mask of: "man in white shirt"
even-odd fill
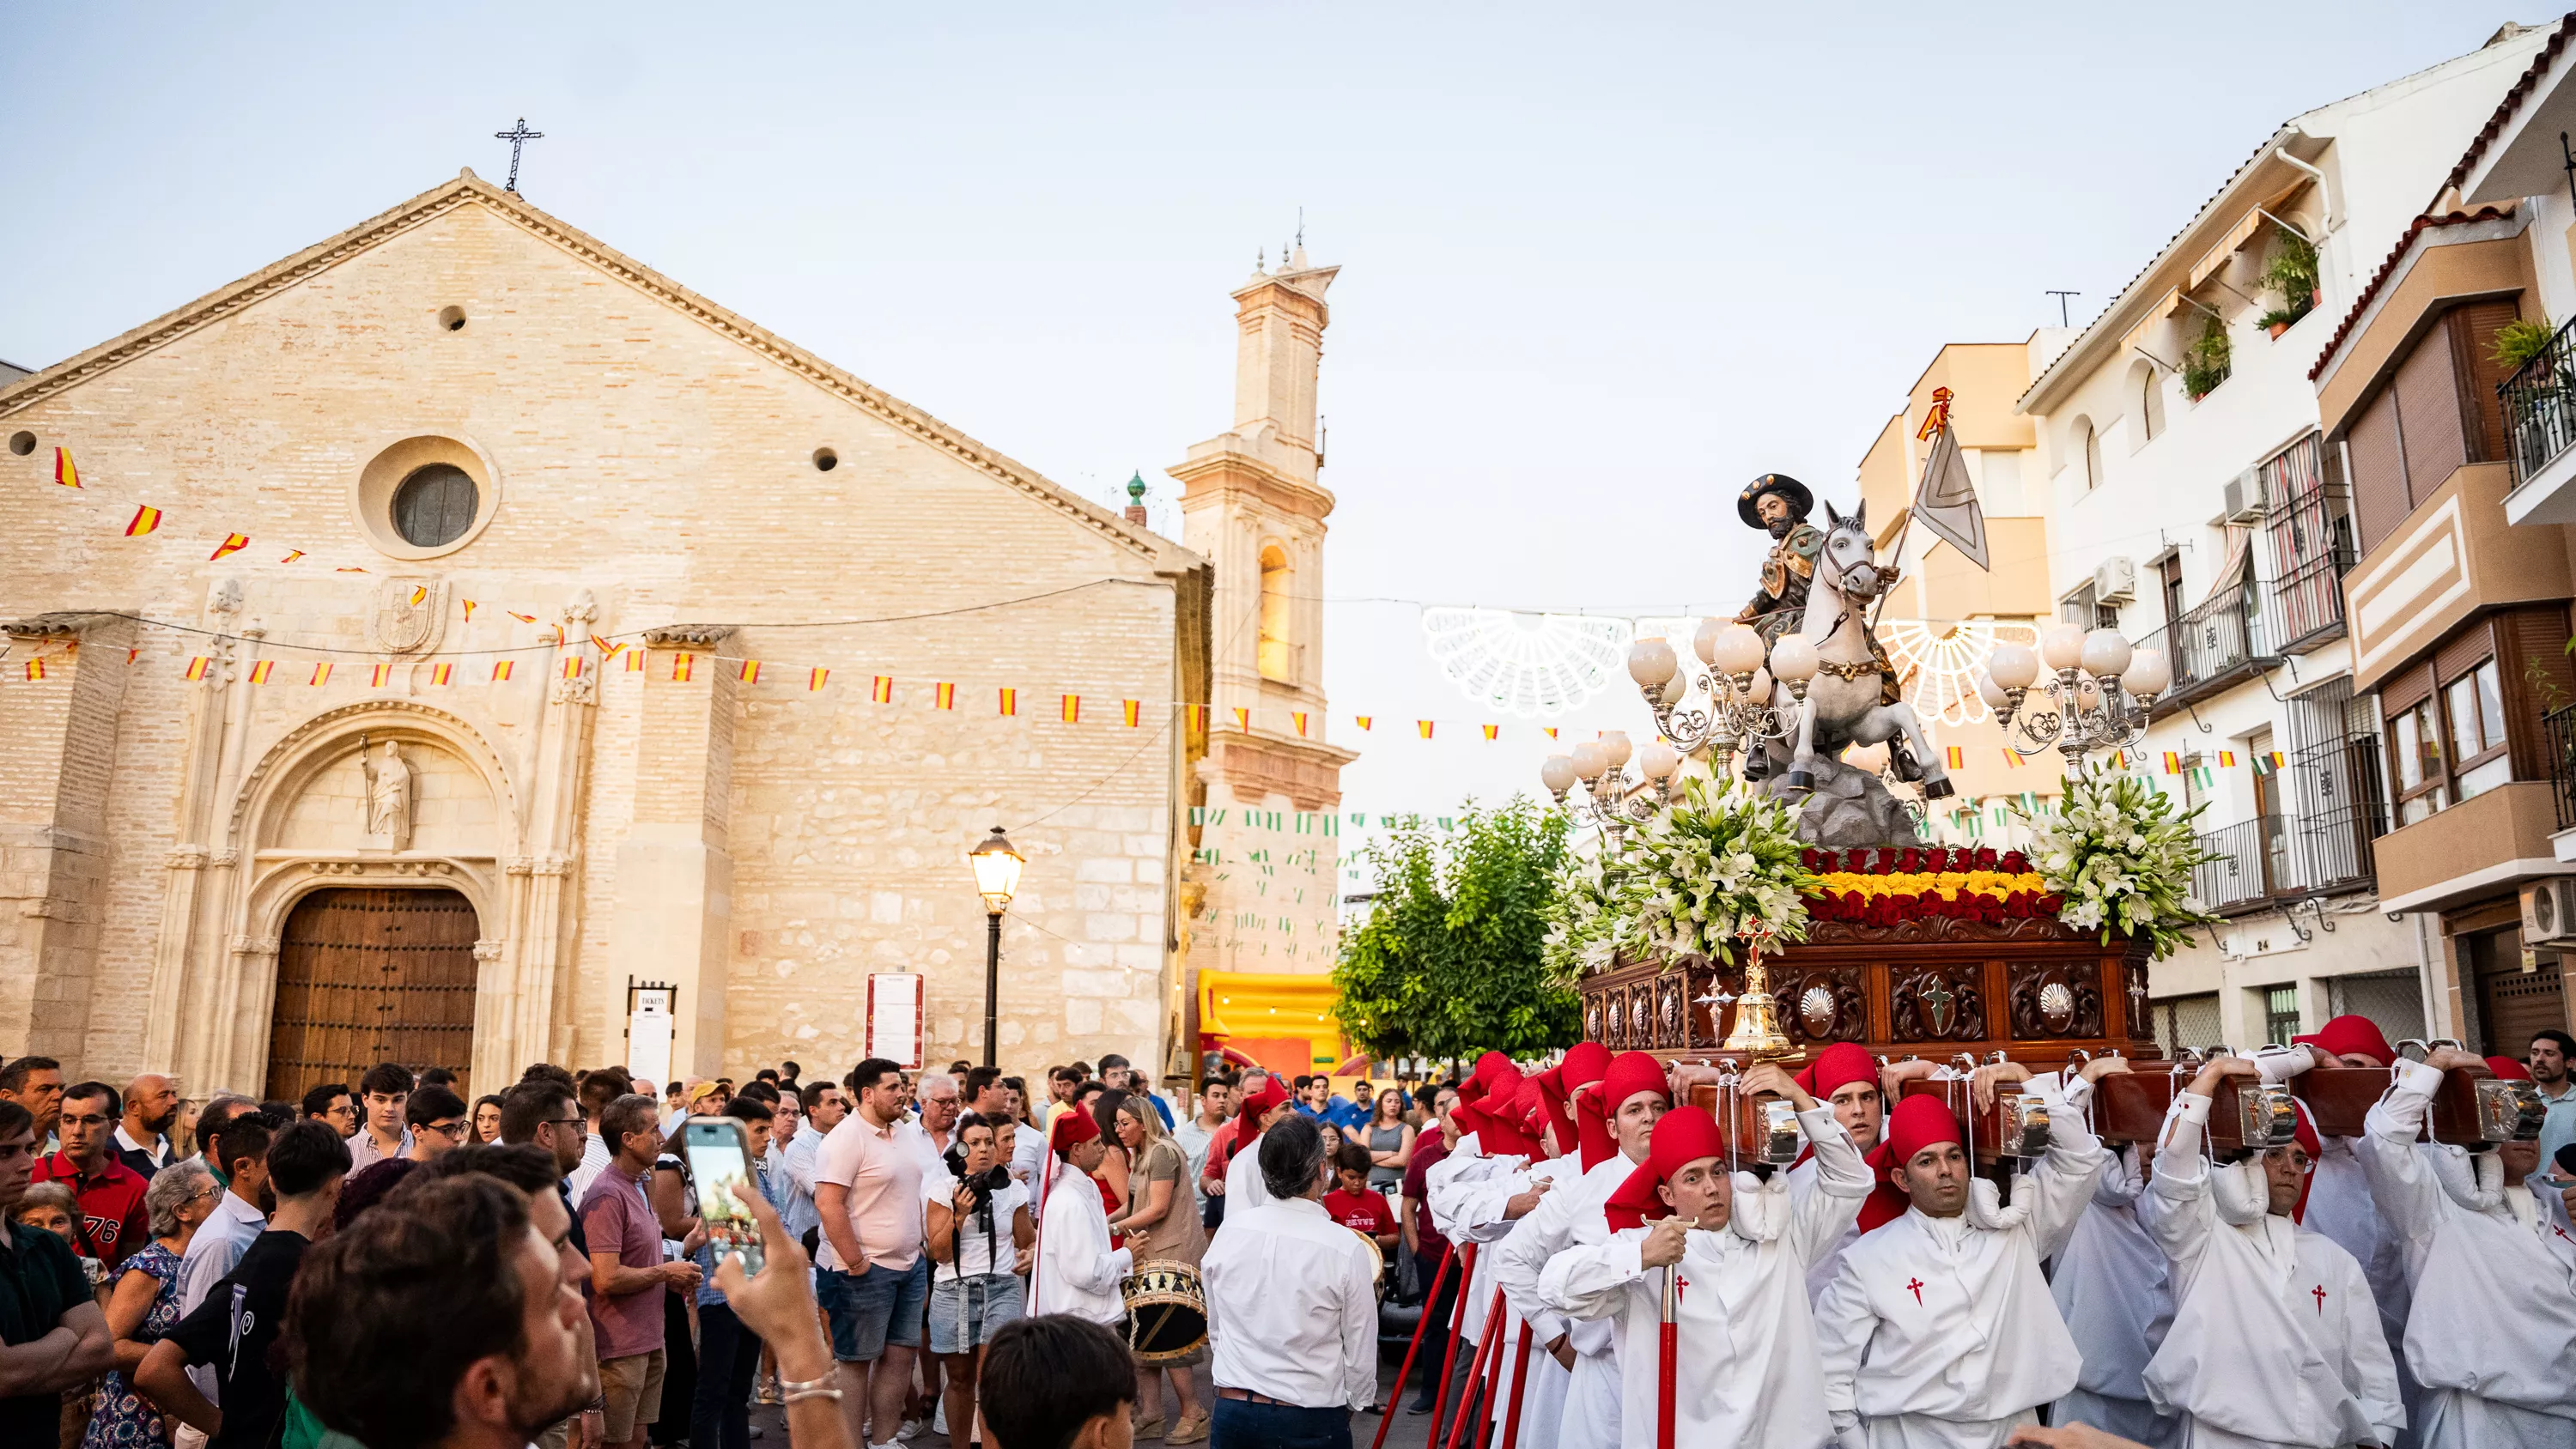
[[[1745,1093],[1783,1096],[1796,1109],[1818,1165],[1810,1191],[1793,1192],[1782,1173],[1765,1180],[1728,1170],[1727,1146],[1714,1118],[1692,1106],[1670,1110],[1655,1124],[1648,1161],[1633,1170],[1604,1206],[1610,1241],[1558,1254],[1542,1274],[1540,1296],[1577,1317],[1613,1319],[1620,1327],[1623,1388],[1620,1441],[1628,1449],[1651,1449],[1662,1431],[1660,1327],[1668,1273],[1672,1284],[1681,1371],[1672,1387],[1675,1443],[1813,1449],[1829,1434],[1823,1379],[1803,1277],[1810,1262],[1832,1247],[1870,1192],[1871,1172],[1830,1107],[1820,1104],[1777,1064],[1759,1064],[1743,1075]]]
[[[905,1134],[910,1148],[920,1161],[924,1180],[933,1180],[947,1169],[943,1158],[952,1140],[952,1131],[964,1104],[956,1079],[944,1073],[925,1073],[919,1081],[917,1105],[918,1118]]]
[[[819,1247],[819,1214],[814,1204],[815,1166],[824,1137],[846,1116],[847,1103],[838,1084],[812,1081],[797,1089],[805,1114],[805,1128],[790,1139],[781,1153],[787,1191],[787,1204],[782,1209],[782,1221],[790,1233],[811,1244],[809,1254]]]
[[[566,1179],[573,1202],[583,1201],[591,1184],[606,1170],[614,1156],[614,1149],[606,1143],[600,1128],[600,1114],[612,1103],[631,1092],[632,1081],[622,1068],[604,1067],[582,1074],[577,1087],[578,1102],[585,1117],[586,1137],[582,1159]]]
[[[2083,1361],[2076,1387],[2055,1403],[2050,1414],[2051,1425],[2083,1424],[2159,1449],[2176,1444],[2181,1425],[2174,1415],[2160,1412],[2148,1396],[2144,1375],[2173,1318],[2174,1304],[2166,1256],[2146,1230],[2141,1197],[2148,1181],[2139,1146],[2118,1146],[2095,1181],[2091,1203],[2050,1265],[2050,1290]]]
[[[1436,1229],[1455,1246],[1477,1250],[1465,1284],[1459,1340],[1482,1350],[1498,1284],[1497,1245],[1558,1186],[1554,1165],[1538,1171],[1542,1151],[1523,1128],[1528,1106],[1519,1100],[1529,1083],[1508,1059],[1489,1051],[1463,1088],[1451,1114],[1463,1131],[1458,1148],[1426,1174],[1426,1193]],[[1509,1336],[1484,1353],[1484,1372],[1467,1387],[1471,1399],[1486,1382],[1496,1387],[1484,1402],[1486,1415],[1507,1422],[1509,1405],[1522,1389],[1506,1366],[1517,1362],[1516,1341]],[[1543,1367],[1558,1374],[1539,1417],[1552,1425],[1561,1419],[1565,1366],[1553,1358]],[[1500,1331],[1512,1335],[1518,1316],[1507,1314]],[[1524,1423],[1531,1422],[1530,1404],[1524,1404]],[[1532,1386],[1547,1382],[1534,1373]]]
[[[267,1224],[267,1215],[258,1202],[267,1184],[266,1157],[272,1133],[257,1109],[235,1113],[211,1144],[229,1182],[210,1214],[197,1230],[183,1255],[179,1281],[180,1310],[183,1316],[196,1308],[219,1280],[230,1273]]]
[[[1260,1088],[1246,1095],[1237,1116],[1236,1137],[1225,1179],[1224,1193],[1229,1214],[1261,1205],[1269,1199],[1258,1164],[1258,1137],[1275,1123],[1295,1114],[1288,1092],[1275,1077],[1265,1079]]]
[[[1030,1314],[1065,1313],[1103,1324],[1116,1324],[1126,1313],[1119,1285],[1133,1265],[1129,1249],[1111,1247],[1105,1207],[1092,1174],[1105,1155],[1097,1122],[1085,1111],[1058,1111],[1048,1132],[1051,1146],[1038,1231],[1039,1240],[1030,1293]]]
[[[147,1180],[177,1159],[167,1135],[176,1121],[182,1104],[174,1083],[166,1076],[148,1073],[131,1080],[124,1096],[122,1120],[115,1132],[111,1150],[117,1158]]]
[[[1881,1068],[1865,1048],[1845,1041],[1826,1046],[1811,1065],[1797,1075],[1802,1088],[1830,1107],[1866,1161],[1882,1144],[1887,1101],[1907,1078],[1932,1075],[1938,1069],[1932,1062],[1910,1061]],[[1838,1272],[1841,1254],[1858,1236],[1902,1215],[1908,1201],[1886,1181],[1873,1161],[1873,1191],[1855,1221],[1807,1271],[1807,1285],[1811,1308]],[[1818,1170],[1811,1153],[1802,1153],[1787,1175],[1793,1194],[1812,1190]]]
[[[2387,1229],[2401,1245],[2413,1299],[2404,1340],[2405,1361],[2423,1388],[2418,1442],[2430,1449],[2532,1449],[2576,1443],[2576,1243],[2556,1232],[2525,1182],[2538,1165],[2536,1142],[2508,1142],[2478,1154],[2418,1139],[2445,1071],[2481,1063],[2471,1052],[2438,1047],[2422,1063],[2399,1061],[2390,1090],[2368,1113],[2358,1155]],[[2498,1057],[2484,1063],[2501,1077],[2520,1064]]]
[[[1573,1166],[1579,1175],[1544,1194],[1500,1244],[1495,1273],[1509,1301],[1544,1302],[1538,1286],[1548,1263],[1569,1248],[1605,1244],[1610,1234],[1600,1211],[1610,1196],[1650,1154],[1652,1128],[1670,1106],[1671,1091],[1662,1065],[1642,1052],[1624,1053],[1596,1069],[1580,1043],[1561,1064],[1569,1085],[1579,1147]],[[1606,1317],[1574,1319],[1565,1326],[1563,1341],[1545,1347],[1571,1370],[1552,1442],[1562,1449],[1610,1449],[1621,1441],[1622,1389],[1615,1322]],[[1572,1081],[1598,1071],[1598,1081]]]
[[[2143,1379],[2154,1403],[2180,1417],[2181,1441],[2199,1449],[2265,1446],[2330,1449],[2359,1444],[2394,1445],[2405,1423],[2391,1358],[2360,1266],[2348,1251],[2296,1222],[2318,1138],[2301,1115],[2301,1140],[2235,1164],[2216,1164],[2203,1155],[2204,1132],[2218,1084],[2232,1076],[2250,1084],[2259,1073],[2248,1059],[2221,1056],[2204,1067],[2170,1111],[2149,1184],[2148,1229],[2173,1266],[2174,1318]]]
[[[2081,1115],[2093,1079],[2128,1064],[2107,1056],[2088,1064],[2080,1086],[2062,1086],[2054,1073],[2024,1083],[2049,1110],[2050,1144],[2040,1163],[2013,1179],[2013,1202],[2005,1208],[1993,1183],[1975,1175],[1958,1118],[1935,1096],[1906,1097],[1889,1116],[1890,1180],[1911,1199],[1907,1213],[1846,1247],[1841,1270],[1815,1307],[1828,1411],[1843,1449],[1908,1449],[1929,1444],[1954,1449],[2001,1445],[2017,1426],[2037,1423],[2036,1409],[2074,1388],[2081,1361],[2041,1273],[2040,1259],[2063,1242],[2109,1156]],[[1973,1090],[1981,1111],[1989,1089],[1982,1081]]]
[[[1376,1249],[1330,1219],[1320,1205],[1329,1173],[1318,1125],[1294,1115],[1271,1127],[1244,1157],[1257,1157],[1265,1179],[1265,1200],[1258,1208],[1230,1202],[1228,1220],[1201,1261],[1212,1351],[1211,1375],[1218,1392],[1211,1449],[1265,1449],[1272,1445],[1350,1449],[1350,1413],[1373,1403],[1376,1387],[1376,1294],[1370,1263]]]
[[[1205,1082],[1199,1095],[1197,1114],[1184,1119],[1173,1128],[1172,1137],[1184,1150],[1188,1179],[1193,1189],[1194,1205],[1203,1213],[1207,1196],[1203,1177],[1213,1132],[1226,1120],[1230,1104],[1230,1090],[1221,1078],[1211,1077]]]

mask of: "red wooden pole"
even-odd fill
[[[1443,1251],[1414,1333],[1393,1388],[1381,1412],[1379,1428],[1372,1442],[1371,1449],[1382,1449],[1389,1427],[1401,1400],[1440,1289],[1446,1279],[1455,1252],[1444,1242]]]
[[[1676,1301],[1677,1266],[1667,1266],[1662,1297],[1659,1342],[1658,1424],[1657,1435],[1658,1449],[1676,1449],[1676,1391],[1678,1360]]]
[[[1470,1243],[1457,1251],[1460,1268],[1459,1286],[1449,1325],[1449,1340],[1445,1353],[1431,1417],[1426,1434],[1426,1444],[1438,1444],[1443,1413],[1449,1402],[1449,1390],[1467,1302],[1467,1293],[1476,1260],[1477,1244]]]
[[[1471,1406],[1475,1417],[1481,1421],[1491,1412],[1482,1406],[1482,1391],[1500,1368],[1504,1296],[1499,1286],[1495,1291],[1487,1317],[1484,1339],[1479,1346],[1478,1360],[1471,1370],[1470,1383],[1476,1391],[1462,1397],[1459,1414],[1453,1421],[1446,1449],[1458,1449],[1461,1433],[1469,1419]]]
[[[1532,1326],[1525,1319],[1520,1322],[1511,1388],[1512,1398],[1506,1417],[1500,1449],[1515,1449],[1523,1406],[1527,1399],[1526,1382],[1531,1357],[1532,1341]]]

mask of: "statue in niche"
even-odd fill
[[[366,786],[367,835],[382,839],[391,850],[407,849],[412,820],[412,770],[402,759],[396,741],[387,740],[377,755],[369,755],[366,737],[359,737],[358,756]]]

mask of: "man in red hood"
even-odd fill
[[[1460,1337],[1468,1346],[1484,1344],[1495,1290],[1496,1245],[1554,1189],[1561,1159],[1548,1159],[1524,1126],[1541,1102],[1539,1087],[1498,1052],[1488,1052],[1479,1062],[1452,1114],[1463,1134],[1457,1148],[1425,1177],[1434,1224],[1453,1245],[1478,1245],[1477,1259],[1468,1283]],[[1487,1401],[1491,1416],[1501,1421],[1518,1392],[1543,1395],[1524,1405],[1523,1433],[1527,1433],[1534,1410],[1554,1422],[1566,1372],[1552,1361],[1521,1386],[1509,1377],[1517,1339],[1507,1336],[1497,1351],[1503,1355],[1503,1389]],[[1517,1333],[1521,1319],[1508,1311],[1500,1328],[1509,1336]]]
[[[1906,1079],[1931,1076],[1937,1069],[1934,1063],[1919,1060],[1890,1064],[1882,1068],[1865,1048],[1851,1043],[1835,1043],[1821,1050],[1813,1064],[1798,1074],[1800,1085],[1829,1107],[1866,1159],[1880,1148],[1887,1101]],[[1808,1270],[1807,1283],[1811,1306],[1838,1270],[1841,1254],[1857,1236],[1902,1213],[1906,1202],[1880,1171],[1870,1199],[1856,1220]],[[1817,1170],[1811,1151],[1803,1153],[1788,1175],[1792,1192],[1813,1191]]]

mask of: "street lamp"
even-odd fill
[[[996,1066],[997,1034],[998,959],[1003,915],[1016,891],[1025,858],[1015,850],[998,825],[987,838],[970,851],[967,857],[988,912],[988,956],[985,1000],[983,1066]]]

